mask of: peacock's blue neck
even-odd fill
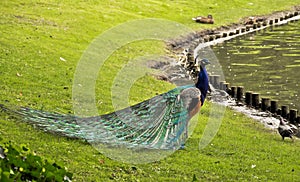
[[[207,92],[209,88],[208,76],[207,72],[205,68],[205,66],[201,65],[200,68],[200,72],[198,78],[198,82],[197,80],[196,86],[201,92],[201,98],[202,106],[204,102],[207,94]]]

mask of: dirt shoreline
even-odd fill
[[[236,34],[251,32],[249,29],[262,29],[271,26],[275,25],[280,24],[284,21],[288,22],[288,21],[293,19],[293,17],[300,16],[300,5],[296,5],[289,10],[281,11],[277,11],[270,14],[264,15],[260,15],[248,17],[241,18],[239,22],[235,23],[232,23],[228,25],[215,28],[196,31],[186,36],[181,37],[177,39],[169,41],[167,44],[167,48],[174,54],[180,54],[184,49],[188,48],[193,51],[199,44],[216,40],[225,37],[229,38],[230,37],[234,38]]]

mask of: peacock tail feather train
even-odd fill
[[[16,118],[29,123],[45,131],[67,137],[83,139],[91,143],[99,143],[111,146],[124,146],[128,148],[166,149],[178,149],[183,142],[187,139],[187,132],[188,122],[195,113],[197,113],[201,106],[201,93],[199,89],[192,85],[188,86],[181,86],[162,94],[132,106],[112,113],[99,116],[85,118],[76,116],[49,112],[23,107],[13,109],[0,104],[0,110],[1,110]]]
[[[196,85],[181,86],[162,94],[132,106],[112,113],[99,116],[87,117],[81,117],[70,115],[49,112],[23,107],[14,109],[0,104],[0,110],[1,110],[16,118],[34,125],[39,128],[45,131],[72,138],[84,139],[93,144],[103,144],[109,146],[124,147],[130,149],[177,149],[184,143],[188,136],[188,130],[189,120],[199,111],[205,100],[206,95],[209,88],[208,75],[204,66],[211,63],[206,59],[200,60],[200,70]],[[198,55],[194,60],[197,61]]]

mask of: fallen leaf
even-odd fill
[[[60,60],[66,62],[66,61],[67,60],[62,57],[60,57]]]
[[[99,161],[100,164],[104,164],[106,162],[102,159],[100,160]]]

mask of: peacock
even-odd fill
[[[15,118],[33,125],[44,131],[71,138],[82,139],[92,143],[98,144],[98,143],[113,147],[120,146],[130,149],[134,148],[145,149],[178,149],[184,144],[187,138],[189,121],[199,111],[205,100],[209,87],[208,75],[205,66],[211,63],[205,58],[200,61],[200,71],[198,76],[198,80],[195,85],[189,85],[181,86],[132,106],[111,113],[98,116],[88,117],[79,117],[74,115],[49,112],[25,107],[12,108],[5,105],[0,105],[0,110]]]

